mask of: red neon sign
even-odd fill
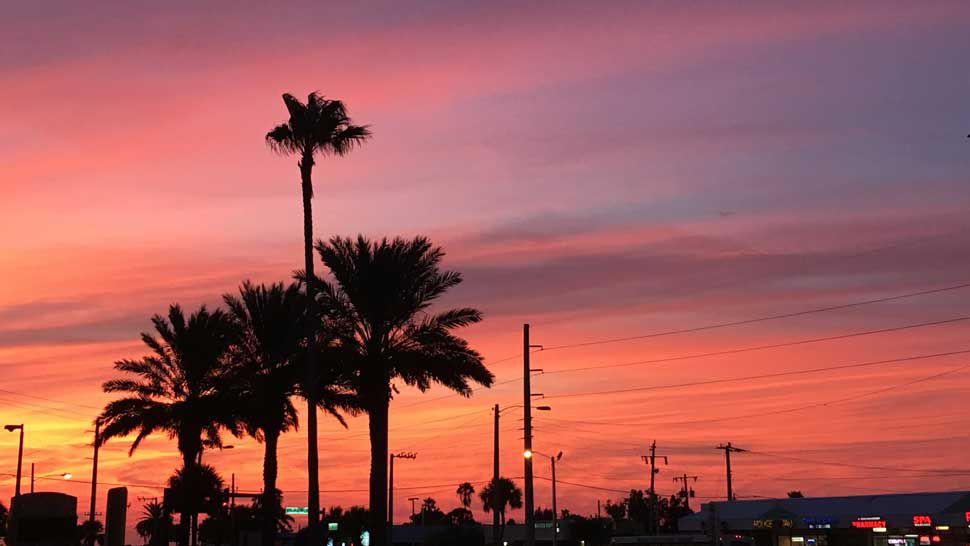
[[[865,529],[884,528],[887,526],[885,520],[856,520],[851,523],[852,527],[856,528]]]
[[[965,518],[966,522],[970,523],[970,512],[965,512]]]
[[[925,527],[932,526],[932,521],[930,515],[913,515],[913,525],[919,527]]]

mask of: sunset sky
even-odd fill
[[[316,91],[346,101],[355,122],[371,124],[374,140],[344,159],[320,161],[314,175],[316,235],[428,235],[448,252],[445,264],[466,279],[443,303],[480,307],[487,319],[464,333],[485,356],[500,385],[466,399],[405,389],[391,406],[391,448],[419,453],[395,470],[397,520],[411,512],[407,496],[434,496],[447,510],[457,505],[456,484],[491,478],[491,405],[521,404],[521,324],[531,322],[534,342],[550,347],[680,330],[970,283],[970,96],[968,70],[970,4],[963,2],[550,2],[386,2],[326,6],[322,3],[149,3],[24,2],[7,5],[0,20],[0,234],[0,421],[26,424],[25,469],[34,461],[39,475],[90,479],[92,419],[110,398],[100,391],[116,359],[146,354],[137,336],[171,303],[216,305],[244,279],[278,282],[302,265],[301,212],[296,160],[271,154],[262,136],[286,116],[280,94]],[[658,493],[674,492],[673,475],[696,473],[698,501],[725,495],[723,453],[713,447],[728,440],[753,452],[733,459],[738,496],[778,496],[797,488],[811,496],[876,492],[970,489],[969,353],[821,372],[678,387],[674,385],[970,350],[970,287],[882,303],[699,332],[537,352],[532,361],[548,373],[532,382],[554,410],[536,417],[535,449],[563,453],[559,506],[586,515],[630,488],[645,488],[649,473],[640,458],[654,439],[670,461],[658,476]],[[322,420],[320,442],[322,503],[365,504],[368,462],[365,419],[351,419],[348,431]],[[179,460],[174,444],[159,435],[128,457],[129,441],[113,440],[102,452],[100,480],[129,485],[131,497],[154,497]],[[251,439],[227,439],[236,449],[204,456],[245,491],[259,489],[263,447]],[[301,430],[282,438],[280,483],[288,506],[306,505],[305,436]],[[564,369],[647,361],[939,322],[950,322],[824,342],[718,356],[562,373]],[[503,475],[521,477],[521,413],[512,409],[503,416]],[[0,432],[0,499],[12,496],[17,435]],[[78,494],[80,511],[88,510],[87,484],[44,480],[37,487]],[[535,503],[549,505],[549,483],[538,480]],[[606,394],[590,393],[655,386],[663,388]],[[547,478],[549,464],[539,459],[535,472]]]

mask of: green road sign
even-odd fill
[[[290,515],[308,515],[309,511],[308,507],[291,507],[287,506],[289,507],[285,507],[285,514]]]

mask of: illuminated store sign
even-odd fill
[[[913,515],[913,525],[917,527],[927,527],[932,526],[932,518],[928,515]]]
[[[863,517],[857,519],[851,523],[851,527],[862,529],[868,529],[887,528],[886,521],[877,517]]]
[[[805,528],[814,529],[830,529],[836,522],[836,518],[829,516],[820,516],[816,517],[807,517],[802,519],[802,522]]]
[[[793,520],[789,519],[776,520],[766,519],[759,519],[757,520],[753,520],[752,525],[754,529],[769,529],[777,527],[782,528],[793,528],[794,524]]]

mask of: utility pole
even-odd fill
[[[524,502],[526,534],[525,546],[535,546],[534,498],[532,452],[531,400],[533,396],[531,389],[531,373],[541,371],[541,369],[530,369],[530,351],[534,348],[542,349],[542,345],[530,345],[529,333],[530,329],[529,324],[523,324],[523,400],[524,422],[524,479],[525,483],[524,492],[525,498]]]
[[[493,453],[493,477],[492,484],[493,492],[497,489],[500,476],[500,445],[499,434],[500,408],[499,404],[494,404],[494,411]],[[499,511],[493,508],[492,513],[493,517],[492,528],[492,532],[493,542],[495,542],[500,524]]]
[[[668,464],[668,460],[667,456],[658,456],[656,453],[656,441],[654,440],[651,445],[650,450],[650,455],[641,457],[644,462],[650,465],[650,476],[649,499],[648,505],[650,513],[649,530],[651,534],[657,534],[656,509],[655,476],[660,471],[656,467],[656,460],[659,458],[663,459],[664,466]]]
[[[389,476],[388,497],[388,525],[389,529],[388,534],[388,542],[391,543],[390,534],[393,529],[394,514],[393,507],[393,490],[394,462],[395,458],[402,459],[408,459],[412,460],[416,458],[416,453],[410,452],[404,452],[396,454],[390,454]]]
[[[735,500],[732,485],[732,475],[730,454],[733,452],[745,452],[748,450],[733,446],[731,442],[726,443],[728,444],[720,444],[715,448],[725,451],[726,473],[727,495],[727,500],[731,501]]]
[[[416,507],[415,502],[419,500],[419,498],[417,497],[411,497],[407,499],[411,502],[411,506],[412,510],[411,512],[412,518],[416,515]]]
[[[92,468],[91,491],[89,521],[94,522],[96,517],[96,504],[97,482],[98,463],[100,442],[100,419],[96,419],[95,422],[94,447]],[[93,544],[93,536],[91,541]]]
[[[693,491],[688,485],[689,480],[696,482],[699,477],[695,475],[696,476],[688,476],[686,473],[681,476],[677,476],[672,479],[676,482],[680,480],[683,484],[682,492],[681,494],[684,499],[685,507],[689,509],[689,499]]]
[[[33,494],[34,493],[35,479],[35,463],[31,462],[31,474],[30,489],[30,493]]]

